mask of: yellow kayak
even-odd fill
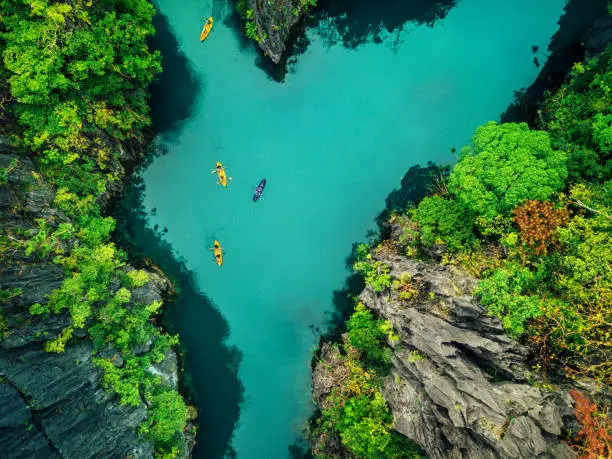
[[[214,240],[214,246],[212,250],[214,251],[215,259],[218,266],[222,266],[223,260],[222,248],[218,240]]]
[[[209,17],[203,28],[201,32],[200,39],[202,41],[204,41],[210,33],[213,26],[213,16]]]
[[[223,166],[220,162],[216,162],[216,169],[210,172],[215,173],[217,173],[219,178],[219,182],[223,187],[227,187],[227,178],[224,167]]]

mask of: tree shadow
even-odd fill
[[[408,170],[402,179],[399,189],[394,189],[385,199],[386,206],[376,219],[377,223],[382,230],[383,223],[387,221],[393,212],[397,211],[401,212],[406,210],[411,206],[417,204],[425,197],[434,192],[436,182],[443,182],[450,172],[450,165],[441,166],[429,161],[426,166],[415,165]]]
[[[143,201],[144,181],[135,174],[126,184],[123,198],[116,208],[115,215],[117,226],[114,239],[129,253],[135,266],[152,268],[159,267],[172,281],[177,291],[172,303],[166,306],[163,322],[166,329],[171,333],[181,332],[181,362],[184,370],[181,389],[198,407],[198,420],[199,428],[193,458],[219,458],[233,455],[230,444],[233,432],[239,417],[244,389],[238,377],[238,368],[241,358],[240,350],[225,343],[230,333],[227,322],[206,296],[198,288],[195,276],[186,266],[183,260],[177,260],[170,244],[161,237],[162,232],[153,230],[147,226],[148,218],[144,210]],[[193,367],[189,362],[198,362]]]
[[[158,11],[152,20],[157,33],[149,41],[149,46],[161,53],[163,71],[150,87],[153,129],[157,133],[172,137],[178,136],[185,121],[191,118],[192,112],[198,98],[202,96],[204,91],[202,81],[197,77],[196,73],[192,68],[187,58],[183,53],[166,17]]]
[[[319,0],[316,8],[294,27],[287,44],[287,51],[278,65],[273,64],[261,51],[255,42],[246,38],[244,31],[244,23],[234,8],[234,0],[214,0],[213,9],[223,15],[223,23],[233,31],[243,51],[253,52],[256,66],[265,72],[269,79],[279,82],[283,82],[287,73],[293,73],[299,56],[305,53],[310,43],[306,30],[313,29],[322,39],[325,46],[329,47],[339,45],[353,49],[370,42],[375,43],[382,43],[385,37],[395,33],[396,37],[391,43],[392,47],[397,47],[401,42],[399,35],[406,23],[433,26],[438,20],[443,19],[459,0],[413,0],[409,1],[393,0]]]
[[[457,0],[413,0],[409,1],[387,0],[319,0],[319,13],[320,29],[328,45],[340,44],[345,47],[353,49],[368,42],[382,43],[384,37],[396,31],[401,31],[406,23],[431,26],[447,15],[451,8],[456,5]]]
[[[368,43],[382,44],[388,36],[393,38],[387,41],[392,50],[397,50],[402,42],[401,32],[406,24],[434,26],[439,20],[443,19],[459,0],[415,0],[409,1],[387,0],[318,0],[317,8],[299,24],[290,39],[286,58],[276,75],[284,78],[287,73],[293,73],[299,56],[304,54],[310,44],[310,40],[305,32],[306,28],[314,30],[327,48],[338,45],[351,49],[355,49]]]
[[[429,161],[426,166],[416,165],[411,167],[406,173],[402,179],[400,188],[394,190],[387,196],[385,209],[375,218],[379,231],[369,231],[364,242],[374,245],[389,237],[389,228],[386,224],[393,211],[405,212],[411,205],[415,205],[421,200],[435,191],[436,183],[444,182],[450,171],[450,165],[441,166]],[[361,275],[353,273],[345,280],[343,287],[333,292],[332,297],[333,307],[326,324],[327,331],[316,330],[320,335],[320,342],[330,341],[337,342],[346,330],[346,322],[352,313],[358,297],[365,287],[365,282]],[[356,260],[356,249],[360,242],[354,242],[351,251],[345,261],[345,268],[352,272],[352,267]]]
[[[561,86],[574,63],[581,61],[585,58],[585,47],[582,39],[597,19],[606,17],[608,0],[570,0],[565,6],[563,15],[559,21],[559,29],[552,38],[548,48],[550,55],[537,78],[531,86],[515,92],[513,102],[501,116],[501,122],[518,122],[525,121],[534,126],[541,124],[538,118],[538,111],[547,91],[554,92]],[[536,46],[533,53],[537,51]]]

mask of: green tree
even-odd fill
[[[568,168],[571,180],[604,180],[610,177],[612,168],[612,47],[608,47],[603,53],[584,62],[575,64],[571,72],[570,79],[554,94],[549,94],[544,105],[546,128],[551,134],[555,146],[568,152]]]
[[[489,276],[480,283],[476,292],[481,298],[481,303],[503,321],[505,327],[511,336],[518,337],[525,333],[527,324],[532,319],[539,317],[543,314],[542,301],[539,295],[534,294],[539,279],[537,275],[528,269],[513,263],[508,263],[505,267],[497,269]]]
[[[533,131],[524,123],[519,124],[509,123],[499,125],[493,121],[478,128],[473,139],[473,147],[464,149],[460,160],[449,177],[448,190],[454,195],[461,206],[486,220],[492,220],[499,214],[507,214],[525,199],[546,200],[564,187],[564,182],[567,177],[565,153],[552,149],[549,136],[545,131]]]
[[[341,431],[342,442],[354,453],[360,457],[374,457],[385,451],[390,442],[391,436],[390,426],[393,419],[385,400],[379,392],[375,391],[372,395],[365,395],[348,399],[343,408],[343,427]]]
[[[187,418],[187,409],[184,401],[180,395],[176,391],[170,390],[163,390],[150,398],[151,410],[146,421],[141,427],[141,431],[158,444],[164,445],[171,449],[175,441],[176,436],[185,429]]]
[[[375,318],[374,314],[370,310],[366,309],[363,303],[358,303],[355,308],[355,311],[347,323],[348,331],[348,343],[364,352],[366,358],[372,362],[382,364],[388,364],[392,355],[386,345],[387,329],[383,320]]]
[[[118,140],[140,138],[142,128],[149,124],[146,87],[161,69],[157,52],[150,53],[146,40],[154,31],[151,22],[154,10],[151,4],[144,0],[101,2],[107,9],[85,2],[60,2],[16,0],[2,0],[0,4],[5,31],[1,34],[7,45],[3,54],[5,66],[10,73],[8,80],[11,94],[17,102],[13,107],[21,125],[25,127],[23,143],[31,149],[42,154],[45,161],[52,163],[69,164],[86,155],[93,156],[102,166],[113,154],[106,145],[90,135],[101,131]]]
[[[419,223],[421,239],[426,245],[432,245],[438,243],[442,243],[448,246],[451,250],[456,251],[469,246],[474,242],[474,237],[473,230],[475,218],[474,213],[458,204],[455,200],[435,195],[435,196],[424,198],[413,213],[413,218]]]

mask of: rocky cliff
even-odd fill
[[[380,245],[381,250],[372,252],[372,261],[389,267],[392,281],[402,284],[409,280],[410,294],[400,297],[400,291],[389,287],[378,293],[366,286],[358,300],[393,328],[386,344],[392,349],[391,369],[380,384],[380,390],[392,412],[394,430],[419,443],[431,458],[569,458],[577,456],[566,443],[583,428],[575,416],[578,403],[570,394],[573,385],[605,406],[612,400],[609,389],[585,379],[569,382],[560,375],[558,384],[551,384],[532,371],[530,350],[509,338],[499,320],[488,313],[473,294],[477,281],[465,272],[452,266],[439,264],[446,248],[442,245],[421,248],[429,260],[419,260],[405,256],[408,246],[401,242],[405,235],[399,226],[385,225],[383,233],[390,238]],[[545,89],[558,89],[575,61],[601,53],[612,39],[612,17],[606,14],[606,1],[589,0],[594,14],[585,16],[579,14],[585,2],[571,0],[550,49],[553,54],[538,79],[516,106],[507,111],[502,119],[536,120]],[[328,342],[322,344],[313,368],[313,392],[315,404],[324,412],[334,403],[333,393],[346,384],[351,346],[338,346]],[[312,451],[327,457],[353,457],[336,433],[323,432],[317,423],[311,439]],[[404,208],[407,201],[416,202],[421,198],[395,201],[393,193],[387,201],[389,210],[396,207]],[[343,335],[344,344],[348,344],[347,335]]]
[[[388,342],[393,349],[392,370],[385,378],[381,390],[393,413],[395,430],[420,443],[431,458],[572,458],[574,454],[563,441],[569,431],[577,432],[571,399],[566,388],[559,387],[543,389],[534,378],[527,363],[528,350],[508,337],[499,320],[489,315],[472,295],[476,281],[465,273],[455,268],[408,258],[400,254],[405,252],[398,248],[401,229],[394,227],[390,244],[384,245],[387,249],[373,255],[374,259],[388,265],[392,279],[409,279],[419,293],[409,301],[401,301],[397,291],[391,289],[378,293],[367,287],[359,297],[365,306],[390,323],[400,339]],[[323,345],[321,358],[313,372],[314,398],[321,408],[335,386],[330,382],[337,365],[337,348]],[[327,451],[338,449],[338,439],[331,439]]]
[[[248,0],[249,8],[253,10],[252,18],[257,30],[258,42],[260,47],[264,52],[275,64],[279,64],[283,58],[291,34],[293,29],[303,16],[312,2],[307,0]]]
[[[0,453],[3,458],[22,457],[153,457],[153,445],[138,433],[138,427],[147,415],[145,401],[136,407],[119,405],[115,397],[101,387],[101,370],[92,363],[93,345],[85,327],[75,331],[74,337],[62,353],[48,353],[43,348],[44,343],[57,337],[71,323],[67,313],[36,316],[28,312],[32,304],[45,302],[48,295],[62,284],[65,271],[52,261],[55,256],[69,250],[70,240],[59,242],[54,251],[45,255],[27,255],[25,248],[25,233],[36,228],[35,219],[44,218],[55,229],[60,223],[68,221],[67,217],[53,206],[55,191],[36,170],[31,159],[11,153],[7,140],[3,137],[0,141],[0,168],[6,171],[6,183],[0,184],[0,211],[2,216],[0,280],[3,294],[0,300]],[[127,307],[137,303],[146,304],[161,300],[170,285],[168,280],[156,273],[149,271],[147,284],[131,290],[131,302]],[[150,367],[149,371],[161,377],[164,382],[176,389],[178,385],[177,355],[170,351],[161,363]],[[108,348],[109,357],[117,367],[122,365],[121,355]],[[193,439],[184,440],[187,452],[193,445]],[[134,269],[129,265],[122,268],[127,272]],[[12,295],[16,288],[22,293]],[[103,196],[100,201],[106,201],[109,196]],[[119,289],[118,283],[110,289]],[[135,353],[147,351],[134,349]]]

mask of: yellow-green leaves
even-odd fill
[[[61,332],[59,336],[55,339],[45,343],[45,349],[47,352],[58,353],[64,352],[66,343],[72,336],[74,329],[71,325]]]
[[[133,2],[120,8],[120,13],[99,9],[92,10],[83,2],[49,2],[42,0],[12,2],[3,18],[5,29],[3,36],[7,43],[3,57],[9,76],[10,91],[16,102],[13,108],[25,130],[23,138],[25,145],[39,153],[47,163],[67,165],[96,153],[96,147],[91,138],[91,133],[102,130],[115,139],[138,138],[142,128],[150,123],[144,89],[161,69],[158,52],[149,52],[146,41],[153,32],[151,24],[152,7],[144,1]]]
[[[133,287],[140,287],[146,284],[149,280],[149,276],[147,272],[143,270],[133,270],[126,273],[131,282]]]
[[[149,401],[152,407],[147,419],[140,427],[140,431],[146,434],[156,442],[164,445],[171,446],[178,433],[183,431],[186,425],[187,415],[187,408],[183,399],[176,391],[170,390],[166,390],[150,397]]]

